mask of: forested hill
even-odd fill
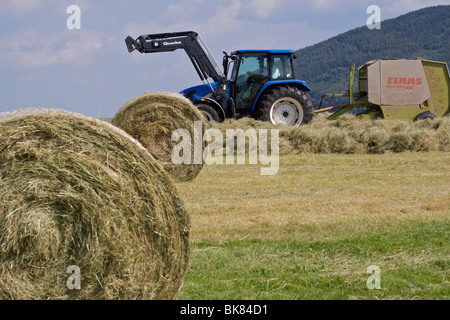
[[[383,58],[413,58],[420,57],[431,60],[450,62],[450,5],[443,6],[429,7],[406,14],[393,19],[382,21],[380,29],[369,30],[366,26],[355,29],[314,45],[296,51],[297,58],[295,64],[296,77],[305,81],[312,89],[311,96],[317,100],[325,93],[344,93],[348,90],[349,74],[349,69],[354,62],[358,67],[371,60]],[[355,74],[355,85],[357,77]]]

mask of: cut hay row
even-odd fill
[[[151,153],[170,175],[173,178],[177,181],[189,181],[194,179],[200,172],[203,166],[203,161],[200,165],[195,163],[194,154],[194,143],[191,143],[191,164],[174,164],[172,160],[172,151],[179,141],[172,141],[172,136],[173,132],[180,129],[188,131],[193,140],[196,134],[194,124],[196,121],[202,123],[203,133],[206,129],[206,123],[200,111],[187,99],[181,95],[173,93],[161,92],[147,92],[129,101],[120,109],[112,120],[112,124],[120,128],[138,140]],[[203,148],[207,146],[204,142]]]
[[[280,143],[280,155],[307,153],[331,153],[354,154],[380,154],[392,152],[400,152],[411,151],[415,152],[426,151],[450,151],[450,118],[446,117],[434,120],[425,120],[414,122],[396,120],[396,121],[383,120],[363,121],[352,115],[345,115],[334,121],[327,120],[325,114],[317,115],[313,122],[307,125],[296,127],[277,126],[247,118],[238,120],[228,120],[223,123],[214,123],[212,127],[220,130],[225,137],[226,129],[235,129],[239,128],[244,130],[251,129],[269,129],[279,129]],[[224,138],[224,149],[226,144]]]
[[[178,296],[189,261],[189,220],[172,180],[145,149],[124,132],[102,121],[63,111],[39,109],[0,114],[0,299],[172,299]],[[67,284],[69,266],[79,266],[81,278],[81,290],[72,290]]]

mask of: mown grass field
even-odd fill
[[[382,154],[310,154],[288,155],[280,157],[280,170],[276,176],[261,176],[258,165],[205,165],[201,173],[193,182],[176,184],[191,216],[191,261],[180,298],[197,300],[208,299],[289,299],[449,299],[450,235],[450,152],[405,152]],[[381,271],[381,289],[368,290],[366,282],[369,277],[367,268],[373,265],[379,266]]]

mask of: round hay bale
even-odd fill
[[[189,219],[172,180],[145,148],[121,130],[105,122],[64,111],[41,109],[0,115],[0,299],[177,299],[189,261]]]
[[[196,159],[195,154],[195,145],[194,140],[197,136],[197,141],[201,140],[201,153],[206,148],[206,142],[203,142],[203,134],[207,128],[204,118],[199,110],[187,99],[179,94],[164,92],[147,92],[129,101],[120,109],[112,120],[112,124],[122,129],[139,141],[157,160],[169,174],[173,178],[178,181],[191,181],[199,174],[203,166],[203,157]],[[191,139],[190,150],[190,163],[176,164],[172,162],[172,152],[176,146],[181,141],[172,141],[172,135],[174,131],[180,129],[187,130],[190,134]],[[201,122],[202,134],[195,130],[194,122]]]

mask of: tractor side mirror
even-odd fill
[[[225,76],[227,76],[228,72],[228,55],[224,50],[223,53],[224,54],[223,61],[223,68]]]

